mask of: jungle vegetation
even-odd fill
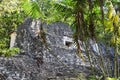
[[[77,53],[79,56],[83,61],[85,60],[81,52],[79,41],[84,41],[86,46],[86,54],[88,58],[91,65],[91,71],[95,72],[94,71],[93,66],[94,68],[94,64],[92,61],[91,63],[92,59],[91,57],[95,57],[88,51],[89,39],[95,40],[94,41],[97,43],[101,42],[105,44],[106,46],[113,47],[115,51],[114,56],[114,66],[113,72],[111,72],[111,69],[106,68],[110,65],[108,63],[107,66],[104,62],[105,60],[103,56],[101,51],[98,53],[102,54],[100,56],[101,59],[96,61],[99,66],[98,66],[101,73],[103,77],[104,77],[108,80],[115,80],[120,77],[119,67],[119,63],[118,58],[120,54],[120,17],[120,1],[118,0],[0,0],[0,54],[6,56],[10,56],[14,54],[20,50],[16,48],[10,49],[9,48],[10,35],[11,31],[16,30],[17,26],[18,26],[23,22],[25,18],[30,17],[34,18],[38,18],[42,20],[42,22],[46,22],[48,24],[52,22],[61,21],[70,25],[74,33],[73,35],[74,41],[76,45],[77,49]]]

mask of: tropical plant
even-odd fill
[[[11,48],[11,49],[9,48],[10,42],[10,36],[11,32],[15,31],[17,27],[24,19],[25,15],[22,10],[20,6],[21,2],[17,0],[2,0],[0,3],[0,25],[1,23],[0,28],[0,55],[9,56],[15,55],[14,54],[19,52],[19,49],[17,48]]]

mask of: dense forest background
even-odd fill
[[[46,22],[48,24],[52,22],[54,22],[61,21],[70,25],[74,33],[73,36],[75,44],[77,48],[77,53],[84,61],[84,57],[82,55],[79,44],[79,40],[84,41],[86,46],[87,45],[88,45],[87,41],[90,39],[94,40],[97,43],[101,42],[105,44],[107,46],[114,48],[115,53],[114,54],[114,69],[113,73],[108,73],[107,74],[106,69],[104,66],[99,66],[102,68],[100,68],[104,77],[108,77],[108,80],[116,80],[115,78],[117,78],[120,76],[119,73],[119,58],[118,60],[120,53],[120,17],[119,19],[120,13],[120,1],[118,0],[0,0],[0,55],[3,56],[9,57],[19,52],[20,50],[17,48],[9,48],[10,46],[10,34],[17,29],[17,27],[26,19],[24,18],[31,17],[37,19],[41,19],[42,23]],[[114,74],[111,76],[109,76],[109,74]],[[88,59],[90,55],[88,53]],[[102,65],[104,65],[105,64],[101,62]],[[101,60],[104,62],[104,59]],[[91,66],[92,68],[92,64],[91,62]],[[113,78],[109,78],[112,77],[114,77]],[[101,57],[102,59],[102,54]]]

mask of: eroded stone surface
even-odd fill
[[[0,72],[2,75],[4,80],[59,80],[70,79],[72,77],[76,77],[78,73],[84,73],[86,77],[90,72],[90,70],[86,67],[90,67],[89,62],[88,64],[87,59],[85,55],[86,61],[86,63],[83,62],[76,54],[76,49],[73,43],[72,36],[72,32],[69,26],[60,22],[53,23],[49,25],[43,24],[42,25],[46,33],[46,39],[48,46],[50,50],[46,49],[46,47],[44,46],[39,38],[39,35],[41,24],[40,20],[34,20],[30,18],[29,18],[25,20],[25,22],[18,27],[16,41],[15,45],[21,49],[21,52],[13,57],[9,58],[0,57]]]

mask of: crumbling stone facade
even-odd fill
[[[91,71],[87,68],[90,67],[90,66],[88,62],[84,63],[76,54],[76,50],[72,37],[72,32],[69,26],[60,22],[56,22],[49,25],[46,25],[44,22],[43,24],[37,19],[33,19],[29,18],[25,20],[23,24],[22,24],[18,27],[17,32],[15,47],[16,47],[20,48],[21,52],[18,54],[10,58],[0,57],[0,72],[3,79],[0,80],[63,80],[67,79],[70,80],[71,77],[75,77],[79,74],[77,73],[83,73],[84,75],[85,76],[89,74],[90,72]],[[40,39],[39,36],[41,25],[42,25],[44,32],[45,30],[47,44],[49,49],[47,49]],[[87,57],[86,60],[87,62]]]

